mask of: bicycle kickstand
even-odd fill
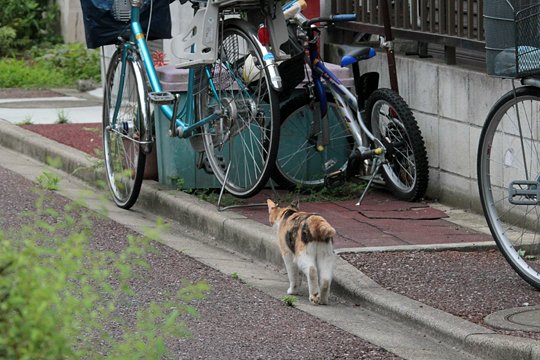
[[[226,171],[225,178],[221,187],[218,199],[217,205],[216,205],[218,212],[224,211],[233,208],[257,207],[262,206],[267,206],[266,202],[260,203],[256,203],[237,205],[222,206],[221,203],[222,199],[225,189],[225,184],[228,178],[231,164],[229,163]],[[270,185],[275,198],[277,195],[277,193],[275,188],[272,182],[270,180]]]
[[[382,165],[382,161],[379,156],[375,157],[376,165],[375,169],[366,186],[364,190],[361,195],[360,199],[358,201],[355,205],[359,207],[361,203],[366,194],[375,178],[377,175]]]

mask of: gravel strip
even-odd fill
[[[491,328],[498,333],[540,339],[540,333],[533,332],[509,331],[493,328],[484,323],[483,319],[492,312],[515,307],[540,305],[540,292],[525,282],[513,270],[498,250],[468,252],[454,251],[428,252],[419,251],[411,252],[394,252],[342,254],[342,257],[380,285],[387,289],[475,323]]]
[[[193,336],[183,339],[174,339],[168,343],[174,359],[352,359],[399,359],[399,357],[327,323],[291,307],[284,306],[282,302],[225,275],[155,241],[152,246],[156,251],[145,256],[145,260],[152,266],[134,280],[133,286],[136,296],[130,301],[117,304],[118,312],[128,318],[133,318],[136,311],[142,304],[169,299],[168,294],[175,293],[182,285],[182,280],[195,281],[203,280],[209,283],[212,289],[206,299],[195,303],[199,313],[199,317],[186,319]],[[0,167],[0,222],[3,229],[14,229],[27,220],[17,215],[23,211],[33,209],[36,196],[31,190],[33,184],[20,176]],[[130,230],[114,222],[99,216],[93,216],[92,248],[119,251],[124,247]],[[46,206],[60,211],[70,201],[50,192]]]

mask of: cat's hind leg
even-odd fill
[[[320,243],[319,246],[317,260],[317,267],[319,271],[319,283],[321,295],[320,304],[328,304],[328,301],[335,263],[336,260],[332,245],[331,243],[324,244]]]
[[[294,261],[293,253],[289,253],[282,256],[284,261],[290,285],[287,291],[287,295],[298,295],[299,289],[301,282],[301,278],[297,264]]]
[[[297,270],[296,286],[298,290],[299,289],[300,289],[302,282],[304,274],[303,274],[302,270],[297,267],[299,266],[296,266]]]
[[[297,258],[298,264],[299,267],[306,276],[307,277],[309,293],[309,299],[311,303],[315,304],[319,304],[320,300],[319,283],[318,273],[315,262],[315,257],[305,250],[301,251]]]

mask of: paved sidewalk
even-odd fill
[[[453,249],[493,247],[493,242],[481,217],[470,214],[465,211],[430,203],[410,203],[397,201],[382,191],[369,192],[361,207],[354,206],[356,200],[324,203],[302,203],[301,208],[307,211],[315,211],[325,216],[337,230],[336,247],[340,252],[361,252],[377,250],[413,250],[438,248]],[[533,340],[500,335],[489,328],[469,322],[382,288],[373,282],[348,262],[339,260],[335,277],[335,288],[352,296],[358,297],[367,305],[378,308],[399,318],[426,329],[447,341],[476,354],[493,359],[540,359],[540,344]],[[218,239],[226,241],[228,245],[251,256],[280,265],[282,261],[274,243],[273,234],[267,226],[266,209],[262,207],[243,208],[232,211],[218,212],[215,207],[184,194],[165,189],[156,182],[146,181],[138,204],[160,215],[186,219],[191,225]],[[103,174],[90,170],[91,162],[87,154],[79,153],[72,148],[44,138],[36,134],[0,121],[0,144],[44,161],[48,155],[60,156],[63,161],[64,170],[71,174],[77,168],[75,175],[89,182],[103,178]],[[260,202],[273,193],[266,189],[251,201]],[[487,299],[494,294],[486,294]]]
[[[102,89],[98,88],[89,92],[80,92],[74,89],[42,90],[20,90],[0,89],[0,118],[15,124],[25,123],[40,124],[52,124],[57,122],[61,118],[66,119],[71,123],[98,123],[101,121],[102,101]]]
[[[356,206],[357,199],[341,201],[300,203],[300,207],[303,211],[316,212],[322,215],[336,228],[335,246],[340,252],[357,251],[363,248],[382,247],[405,248],[409,246],[430,247],[449,245],[463,247],[481,244],[487,246],[494,245],[491,236],[457,224],[456,209],[447,208],[438,204],[423,202],[412,203],[397,200],[383,190],[374,189],[367,194],[360,206]],[[266,207],[248,207],[233,210],[261,223],[268,224]],[[250,201],[256,203],[276,196],[270,189],[265,189]],[[479,230],[488,230],[477,216],[469,219],[468,225],[475,227]]]

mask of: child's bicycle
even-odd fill
[[[500,250],[514,270],[531,285],[540,289],[540,111],[540,40],[538,36],[538,27],[540,23],[540,4],[533,2],[525,2],[501,0],[486,1],[485,9],[487,74],[508,78],[520,79],[522,86],[516,88],[512,81],[513,89],[502,96],[493,106],[487,116],[480,136],[477,161],[478,185],[483,212],[492,234]]]
[[[297,25],[298,37],[306,54],[306,61],[310,71],[310,78],[305,90],[285,103],[281,109],[282,123],[276,167],[272,176],[277,183],[288,188],[304,188],[339,185],[347,178],[361,174],[369,181],[359,203],[374,180],[379,180],[379,174],[394,195],[401,199],[412,201],[422,198],[428,185],[428,160],[422,136],[414,116],[405,101],[395,92],[389,89],[378,89],[379,73],[371,72],[360,75],[358,62],[375,56],[375,49],[367,47],[354,48],[342,57],[341,66],[352,66],[356,96],[326,67],[319,55],[319,28],[338,22],[352,21],[356,19],[355,13],[308,19],[298,12],[292,19]]]
[[[181,105],[179,93],[163,92],[151,58],[139,18],[143,0],[119,0],[119,5],[127,4],[126,8],[117,11],[120,20],[128,21],[131,30],[129,37],[119,38],[116,51],[110,61],[105,81],[103,113],[103,141],[107,180],[115,202],[120,207],[128,209],[137,201],[143,177],[146,154],[152,152],[154,111],[161,111],[170,121],[170,135],[190,139],[195,150],[199,152],[199,167],[208,166],[226,190],[237,197],[250,197],[266,184],[275,161],[279,137],[279,105],[277,92],[282,86],[274,56],[257,38],[257,29],[238,16],[238,10],[259,10],[262,16],[274,18],[279,5],[276,0],[190,0],[195,11],[194,20],[188,31],[181,37],[180,50],[187,61],[181,66],[189,68],[189,83],[185,101]]]

